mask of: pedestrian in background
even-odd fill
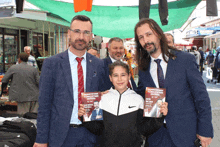
[[[30,54],[31,52],[31,47],[29,46],[25,46],[24,48],[24,52],[28,54],[28,59],[27,64],[32,66],[36,68],[38,68],[35,57]]]
[[[200,61],[199,65],[201,74],[203,75],[203,71],[204,57],[204,53],[201,46],[200,48],[199,46],[199,51],[200,55],[201,59],[200,57]]]
[[[12,65],[7,71],[2,79],[2,89],[6,89],[7,85],[9,82],[9,80],[11,80],[9,94],[9,100],[12,101],[16,101],[17,103],[17,113],[22,115],[26,113],[27,112],[37,112],[38,106],[39,86],[39,74],[37,69],[27,64],[28,58],[28,54],[27,54],[23,52],[18,55],[18,63],[20,64]]]

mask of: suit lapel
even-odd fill
[[[73,98],[73,92],[72,79],[70,65],[69,61],[68,50],[67,50],[62,54],[64,55],[60,57],[62,57],[61,65],[63,68],[64,75],[66,82],[68,86],[68,88],[71,94],[71,98]]]
[[[86,69],[87,67],[86,72],[87,72],[86,75],[86,91],[91,91],[90,88],[91,90],[91,85],[93,74],[97,74],[98,73],[94,73],[94,69],[92,68],[94,68],[93,63],[93,61],[91,57],[93,55],[91,55],[87,53],[86,54],[86,64],[87,62]]]
[[[175,59],[176,61],[175,57],[174,59],[170,58],[169,59],[167,66],[167,70],[165,79],[164,88],[167,88],[172,80],[173,80],[174,75],[175,71],[175,61],[176,63]],[[171,52],[176,55],[177,54],[179,53],[177,52]],[[166,100],[167,102],[167,97]]]

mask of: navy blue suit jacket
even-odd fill
[[[166,96],[166,100],[168,103],[168,113],[166,117],[166,122],[168,131],[172,139],[174,144],[179,147],[187,147],[192,146],[196,138],[196,134],[207,137],[213,137],[213,128],[212,124],[210,100],[204,83],[200,73],[194,56],[188,53],[180,51],[173,51],[177,57],[174,59],[169,59],[167,69],[165,80]],[[145,71],[139,71],[138,93],[144,97],[146,87],[156,87],[149,71],[150,67]],[[157,132],[150,137],[149,136],[148,142],[151,144],[157,144],[160,140],[161,134]]]
[[[109,57],[107,57],[103,59],[104,63],[104,67],[106,76],[105,81],[104,89],[107,90],[109,90],[113,85],[109,78],[109,64],[112,64],[111,58]],[[136,91],[137,87],[132,77],[131,76],[131,80],[130,78],[132,86],[134,91]]]
[[[98,115],[102,115],[102,118],[98,119],[96,119],[97,114],[95,108],[92,112],[91,120],[103,120],[103,110],[101,109],[99,109]]]
[[[74,104],[73,95],[73,89],[71,73],[70,65],[69,61],[68,50],[66,51],[51,57],[44,60],[41,74],[39,87],[40,91],[39,96],[39,105],[37,123],[37,132],[36,143],[49,143],[50,146],[55,147],[60,147],[64,141],[68,132],[72,112]],[[103,79],[104,72],[103,65],[103,61],[87,53],[86,56],[87,62],[86,69],[87,67],[86,74],[86,92],[102,91],[103,83],[101,79]]]

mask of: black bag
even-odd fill
[[[22,121],[18,122],[12,121],[5,121],[4,120],[3,125],[0,126],[0,132],[4,132],[17,133],[22,133],[27,136],[31,145],[32,147],[35,141],[37,132],[36,133],[36,128],[34,124],[28,121]]]
[[[0,147],[30,147],[34,146],[32,145],[30,140],[28,136],[26,134],[22,133],[10,132],[0,131]]]
[[[37,113],[28,112],[24,114],[23,117],[23,118],[32,119],[37,119]]]

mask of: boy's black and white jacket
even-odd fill
[[[142,143],[141,135],[137,129],[137,122],[140,122],[143,116],[143,108],[144,100],[142,97],[132,90],[128,89],[121,94],[116,90],[112,88],[111,88],[107,94],[103,95],[101,100],[100,103],[100,108],[103,109],[103,116],[104,130],[102,142],[103,140],[103,142],[101,146],[106,147],[112,146],[117,147],[123,147],[121,146],[130,147],[134,147],[138,146],[139,147]]]
[[[143,141],[140,134],[147,136],[153,133],[161,127],[161,122],[163,122],[163,119],[159,119],[149,118],[143,117],[144,99],[134,91],[128,88],[126,91],[121,94],[115,89],[111,88],[108,93],[103,95],[101,100],[99,104],[100,107],[103,111],[103,121],[92,121],[86,124],[86,128],[90,130],[93,134],[100,134],[100,129],[103,129],[102,136],[101,147],[108,147],[112,146],[117,147],[140,147]]]

